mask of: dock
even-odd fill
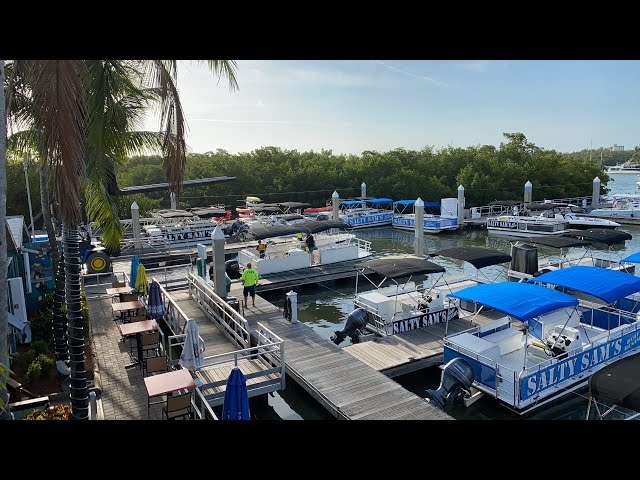
[[[256,306],[244,309],[244,316],[252,327],[259,322],[265,325],[286,343],[285,361],[287,374],[334,416],[339,419],[375,419],[436,420],[453,419],[448,415],[386,376],[314,332],[312,328],[298,322],[292,323],[283,317],[282,311],[256,294]],[[238,285],[233,285],[230,295],[242,298],[242,288]]]

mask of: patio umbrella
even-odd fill
[[[133,255],[131,262],[131,266],[129,285],[131,288],[135,288],[138,269],[139,263],[139,259],[137,255]]]
[[[154,319],[158,319],[164,316],[164,309],[162,295],[159,284],[154,280],[150,285],[148,301],[147,308],[147,314],[150,318]]]
[[[138,268],[135,285],[135,291],[140,295],[147,295],[149,291],[149,285],[147,277],[145,268],[143,265],[139,265]]]
[[[246,383],[246,378],[237,366],[231,372],[227,380],[224,401],[223,405],[222,420],[251,420],[249,405]]]
[[[185,326],[186,337],[179,363],[183,367],[193,372],[198,368],[202,367],[204,363],[204,344],[200,339],[198,325],[194,319],[189,319]]]

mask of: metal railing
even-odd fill
[[[152,280],[158,283],[162,294],[164,311],[165,312],[163,317],[173,336],[182,334],[185,327],[186,323],[189,318],[183,311],[163,286],[158,282],[156,278],[152,276]]]
[[[216,416],[199,387],[194,388],[194,395],[192,399],[192,405],[195,415],[196,420],[218,420],[217,416]]]
[[[513,211],[513,206],[497,205],[485,205],[483,206],[471,207],[470,210],[479,213],[481,217],[485,217],[505,215],[511,215]],[[562,203],[573,204],[582,207],[582,203],[583,199],[586,200],[588,208],[592,203],[592,196],[583,196],[579,197],[574,197],[548,200],[553,203]],[[520,204],[515,205],[520,212],[525,204],[523,200]],[[535,200],[533,204],[545,201]]]
[[[110,297],[104,292],[104,288],[110,288],[113,282],[118,280],[116,272],[110,271],[108,272],[80,275],[82,287],[85,291],[86,298],[91,300]],[[94,289],[98,289],[100,291],[95,291]]]
[[[244,317],[222,298],[216,294],[212,287],[201,278],[190,273],[187,278],[188,284],[189,294],[198,304],[205,313],[220,329],[231,341],[243,347],[249,347],[250,341],[249,326],[248,322]]]

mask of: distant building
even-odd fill
[[[620,151],[624,151],[624,147],[623,145],[619,145],[615,144],[609,148],[613,152]]]

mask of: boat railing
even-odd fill
[[[355,243],[358,248],[366,252],[370,252],[371,250],[371,242],[367,240],[361,239],[357,237],[354,237],[350,239],[350,243]]]
[[[249,326],[248,321],[228,303],[222,298],[216,294],[212,287],[201,278],[189,273],[187,280],[189,293],[191,297],[195,300],[207,315],[231,341],[243,347],[248,347],[250,343]]]
[[[380,315],[378,309],[370,305],[359,302],[357,296],[354,302],[355,308],[362,308],[368,312],[373,321],[372,324],[373,329],[380,335],[388,335],[387,325]]]

